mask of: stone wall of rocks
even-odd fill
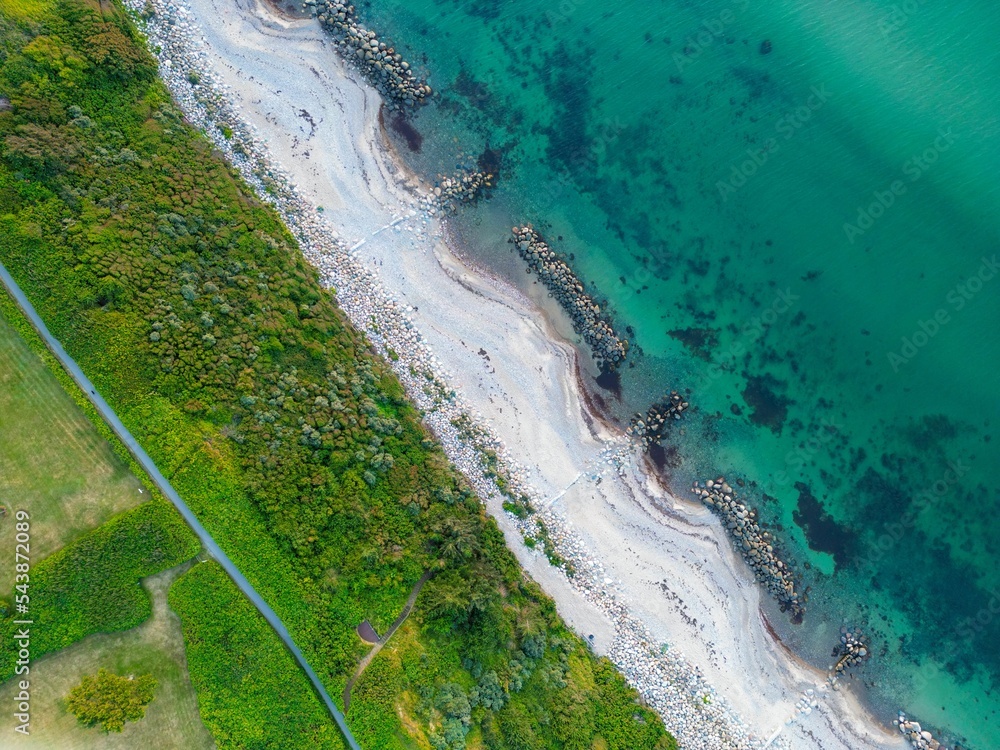
[[[892,722],[906,738],[910,743],[912,747],[918,750],[949,750],[936,739],[935,739],[932,733],[922,728],[919,722],[915,721],[909,720],[904,712],[900,711],[897,719]]]
[[[542,282],[569,315],[576,332],[581,335],[590,347],[594,358],[603,371],[613,371],[624,361],[630,342],[619,337],[595,300],[585,293],[583,284],[564,260],[546,244],[542,237],[529,225],[512,228],[513,237],[509,241],[514,243],[522,259],[526,261],[529,273],[534,271]]]
[[[694,483],[692,490],[722,521],[723,525],[733,540],[736,550],[743,556],[758,580],[778,601],[783,611],[790,611],[793,622],[801,622],[805,612],[805,602],[803,597],[796,589],[796,577],[788,564],[781,560],[775,550],[773,539],[769,532],[762,530],[758,524],[756,511],[736,499],[734,491],[722,476],[715,480],[706,480],[704,484]]]
[[[862,664],[870,658],[871,650],[868,641],[860,630],[845,627],[841,627],[840,646],[835,650],[839,658],[834,668],[834,674],[841,675],[853,668]]]
[[[664,439],[672,423],[680,420],[683,412],[689,407],[689,403],[676,391],[671,391],[658,402],[653,404],[647,411],[645,415],[637,414],[633,419],[626,433],[638,437],[644,449]]]
[[[423,104],[432,93],[431,87],[414,75],[408,62],[388,44],[380,40],[374,31],[367,29],[357,21],[354,6],[343,0],[305,0],[306,6],[312,6],[312,11],[321,24],[334,38],[343,49],[343,58],[356,65],[369,81],[383,96],[392,109],[403,109]]]
[[[487,193],[494,185],[494,174],[471,170],[459,171],[453,176],[438,175],[436,183],[430,192],[421,197],[424,208],[434,212],[438,209],[447,213],[455,213],[461,205],[475,204],[480,198],[485,197]]]

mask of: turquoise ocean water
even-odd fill
[[[440,93],[412,122],[424,138],[412,164],[430,174],[474,164],[483,151],[501,163],[502,181],[492,200],[459,217],[456,225],[470,252],[522,284],[531,283],[505,241],[511,225],[530,219],[613,311],[618,330],[630,327],[635,348],[622,375],[622,400],[607,399],[622,418],[644,409],[666,388],[689,389],[694,411],[671,437],[665,469],[679,493],[694,479],[723,474],[749,483],[744,494],[779,532],[812,592],[804,625],[783,624],[781,634],[808,659],[826,666],[841,623],[856,623],[872,633],[876,657],[859,676],[874,709],[887,721],[899,707],[978,750],[1000,747],[1000,523],[996,474],[1000,467],[1000,336],[1000,187],[1000,8],[985,0],[837,0],[376,0],[358,9],[363,19],[395,41]]]

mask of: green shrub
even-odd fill
[[[137,721],[143,718],[146,706],[152,701],[157,682],[149,673],[138,677],[116,675],[102,668],[95,676],[85,675],[80,683],[67,695],[67,704],[71,712],[84,724],[90,726],[100,725],[106,731],[122,732],[127,721]]]

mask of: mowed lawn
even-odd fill
[[[29,737],[15,736],[12,711],[0,712],[0,737],[17,739],[0,742],[0,747],[15,747],[27,750],[209,750],[216,746],[199,716],[196,695],[189,680],[180,621],[167,605],[167,590],[179,571],[171,569],[142,581],[153,600],[153,616],[139,627],[121,633],[93,635],[57,653],[42,658],[31,665],[31,732]],[[65,697],[85,674],[94,674],[102,667],[119,674],[152,674],[158,684],[143,720],[127,724],[120,734],[82,726],[66,708]],[[0,686],[0,705],[13,707],[16,687],[13,679]]]
[[[6,508],[6,517],[0,519],[0,554],[13,558],[15,546],[14,512],[22,508],[30,513],[30,552],[32,561],[38,561],[118,513],[151,498],[149,492],[110,447],[51,372],[0,312],[0,504]],[[12,563],[0,565],[0,595],[7,596],[12,592],[14,569]]]

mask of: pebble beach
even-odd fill
[[[184,2],[133,2],[168,87],[188,120],[203,131],[265,201],[274,204],[346,314],[390,363],[456,466],[465,474],[501,527],[520,562],[556,602],[561,614],[593,648],[611,659],[687,750],[809,749],[937,747],[935,739],[902,714],[893,728],[876,722],[843,684],[838,671],[815,669],[795,657],[771,633],[761,604],[769,595],[731,544],[724,523],[704,504],[670,496],[644,472],[641,440],[610,428],[589,412],[576,382],[586,366],[564,335],[576,323],[543,286],[530,298],[469,264],[448,241],[447,215],[464,200],[452,188],[462,177],[428,185],[404,169],[383,136],[379,115],[384,95],[366,81],[364,69],[343,61],[345,44],[403,94],[389,100],[412,104],[433,92],[387,44],[344,25],[354,11],[342,3],[328,3],[334,21],[287,18],[252,0],[188,0]],[[602,360],[615,361],[626,352],[609,326]],[[541,535],[566,565],[554,568],[542,550],[523,543]],[[520,517],[503,510],[511,498],[524,499],[534,512]],[[799,606],[791,581],[775,577],[773,586]],[[339,41],[320,26],[338,22]],[[470,183],[477,192],[489,179],[478,175]],[[753,550],[767,550],[767,540],[753,538]],[[747,508],[732,506],[740,522],[747,519]]]

